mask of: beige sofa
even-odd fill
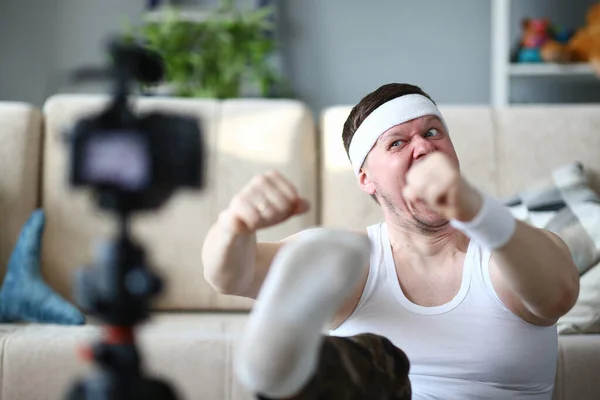
[[[382,218],[374,202],[358,190],[341,144],[341,127],[350,107],[332,107],[315,119],[304,104],[295,101],[245,100],[228,101],[145,98],[135,102],[141,111],[162,110],[192,114],[200,121],[209,150],[207,187],[201,192],[181,191],[159,213],[139,215],[134,222],[134,234],[148,249],[152,267],[166,279],[166,289],[155,303],[153,317],[138,330],[146,371],[173,381],[183,399],[252,399],[233,377],[231,366],[235,345],[252,304],[249,300],[216,294],[203,279],[200,248],[206,231],[233,194],[254,174],[277,168],[296,184],[300,193],[311,201],[311,211],[259,234],[260,240],[276,240],[304,228],[318,225],[349,228],[363,227]],[[108,99],[100,96],[64,95],[51,97],[41,111],[27,104],[0,103],[0,221],[0,268],[5,268],[21,227],[33,209],[43,207],[46,217],[42,262],[45,279],[64,296],[71,299],[72,271],[92,261],[93,244],[114,233],[114,221],[99,211],[88,191],[73,191],[66,183],[68,152],[60,134],[77,118],[100,110]],[[496,195],[508,195],[562,163],[578,159],[591,169],[594,187],[600,190],[600,105],[582,106],[534,106],[495,110],[482,106],[442,106],[466,175],[481,188]],[[0,324],[0,400],[62,399],[73,380],[90,372],[92,367],[77,358],[77,347],[98,338],[98,326],[93,322],[81,327],[34,324]],[[597,376],[600,365],[600,335],[560,335],[560,351],[554,399],[600,399],[600,383]]]

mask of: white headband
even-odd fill
[[[434,115],[439,118],[447,132],[447,127],[439,109],[429,98],[419,94],[410,94],[398,97],[387,102],[376,109],[364,120],[355,133],[349,147],[349,157],[354,171],[357,176],[368,154],[380,136],[391,128],[398,125],[423,116]]]

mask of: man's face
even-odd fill
[[[438,214],[429,209],[422,203],[410,204],[405,201],[402,195],[402,189],[406,186],[406,174],[412,166],[421,161],[429,154],[436,151],[442,152],[448,156],[459,166],[459,162],[452,142],[441,121],[436,116],[425,116],[393,127],[380,136],[368,155],[359,176],[359,181],[362,189],[370,194],[375,194],[382,205],[395,215],[411,222],[421,229],[434,230],[447,224],[447,221]]]

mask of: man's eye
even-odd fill
[[[429,130],[428,130],[424,136],[425,137],[434,137],[439,135],[439,131],[437,129],[433,128]]]
[[[404,141],[402,140],[397,140],[393,142],[390,147],[398,147],[403,145],[404,143]]]

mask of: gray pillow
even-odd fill
[[[573,308],[558,320],[557,325],[558,333],[562,335],[569,334],[596,334],[600,333],[600,264],[597,264],[588,270],[588,271],[580,280],[580,291],[579,296]]]
[[[551,171],[547,177],[542,178],[520,191],[514,196],[505,202],[515,217],[537,227],[549,230],[562,238],[569,248],[574,261],[581,276],[600,261],[600,196],[589,187],[583,165],[579,162],[573,162],[561,166]]]

